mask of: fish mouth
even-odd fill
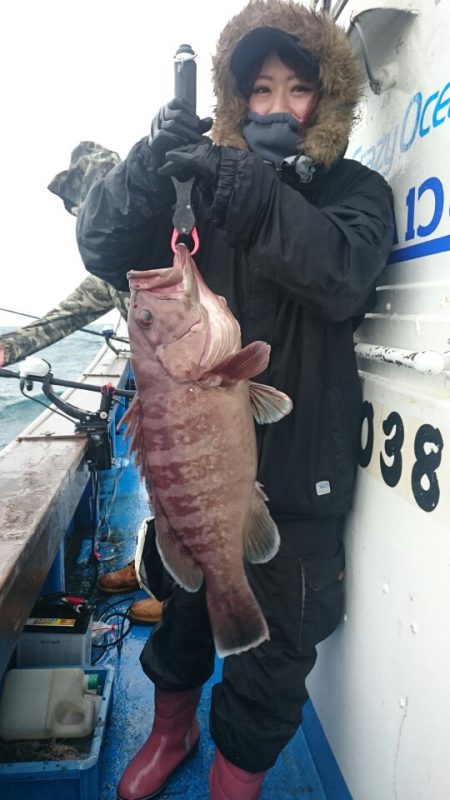
[[[174,260],[173,266],[143,271],[137,270],[131,270],[127,273],[130,289],[151,291],[157,296],[163,297],[185,295],[194,301],[198,301],[199,297],[198,282],[200,276],[190,256],[188,248],[184,245],[177,245]]]
[[[144,271],[132,270],[127,273],[130,289],[138,290],[140,289],[155,292],[159,292],[163,295],[178,293],[183,291],[184,276],[181,270],[173,267],[164,268]],[[178,285],[181,288],[177,291]]]

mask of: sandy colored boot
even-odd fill
[[[129,614],[130,619],[134,622],[144,624],[154,624],[160,621],[162,615],[163,603],[153,598],[149,597],[134,602],[130,607]]]
[[[119,570],[104,574],[98,579],[98,588],[102,591],[109,594],[120,593],[124,593],[135,590],[139,588],[139,584],[137,579],[134,564],[134,560],[125,567]]]

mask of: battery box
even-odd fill
[[[62,598],[49,600],[45,598],[40,598],[33,608],[18,642],[16,652],[16,662],[18,667],[70,665],[91,663],[91,647],[93,616],[92,606],[85,602],[76,603],[70,602]]]

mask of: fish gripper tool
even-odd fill
[[[199,239],[197,229],[195,225],[195,217],[192,205],[192,191],[195,178],[192,178],[186,181],[179,181],[176,177],[171,177],[176,191],[177,201],[173,219],[174,229],[171,240],[171,248],[174,253],[179,237],[191,237],[194,245],[190,255],[194,255],[199,249]]]

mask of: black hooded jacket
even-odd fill
[[[357,465],[361,394],[353,347],[353,331],[358,319],[371,304],[376,283],[386,263],[393,236],[391,191],[382,177],[354,161],[339,157],[345,148],[359,87],[359,72],[344,34],[326,17],[292,3],[254,0],[224,28],[214,64],[218,105],[213,134],[217,143],[242,148],[235,164],[234,186],[224,219],[218,224],[206,218],[199,200],[197,210],[200,249],[194,258],[210,289],[224,296],[241,326],[243,345],[261,338],[272,345],[268,371],[257,378],[290,395],[295,407],[288,416],[273,425],[257,426],[259,453],[258,480],[263,484],[273,517],[287,519],[344,514],[351,506]],[[314,159],[316,170],[311,182],[304,184],[290,168],[279,172],[248,150],[240,135],[239,103],[245,114],[245,101],[236,95],[228,63],[238,39],[257,25],[271,25],[295,34],[320,60],[321,101],[303,143],[305,153]],[[156,174],[151,148],[146,138],[137,143],[124,161],[93,186],[78,216],[78,245],[87,269],[122,290],[127,290],[126,271],[171,265],[172,201],[171,183]]]

